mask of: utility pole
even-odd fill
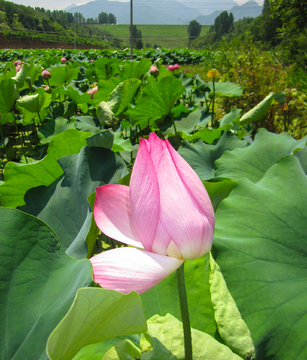
[[[130,0],[130,60],[133,60],[133,0]]]

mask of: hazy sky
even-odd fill
[[[11,2],[13,2],[17,4],[20,4],[33,7],[44,7],[45,9],[56,10],[61,10],[67,7],[71,4],[73,3],[77,5],[80,5],[85,4],[91,1],[92,0],[48,0],[50,1],[42,0],[11,0]],[[235,1],[240,5],[248,1],[249,0],[233,0]],[[201,2],[200,0],[190,0],[192,1],[187,0],[186,3],[187,4],[190,2],[194,2],[194,3],[198,1]],[[262,3],[263,5],[263,0],[254,0],[257,2],[261,5]],[[120,1],[124,1],[126,2],[131,0],[117,0]]]

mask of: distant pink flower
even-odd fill
[[[66,63],[66,59],[67,58],[63,57],[61,59],[62,64],[65,64]]]
[[[20,71],[22,67],[21,65],[17,65],[15,69],[16,69],[16,73]]]
[[[206,190],[198,176],[186,161],[175,151],[167,140],[161,140],[153,132],[147,141],[142,138],[131,176],[130,186],[118,185],[107,185],[96,188],[96,196],[94,208],[94,216],[97,225],[103,233],[110,237],[137,248],[123,247],[103,252],[91,258],[93,267],[94,281],[98,283],[103,287],[127,293],[133,290],[139,293],[145,292],[180,267],[184,260],[198,258],[210,251],[212,244],[215,218],[211,202]]]
[[[159,70],[156,66],[152,65],[150,69],[150,72],[151,76],[157,77],[159,74]]]
[[[90,60],[92,64],[94,61],[93,59]]]
[[[180,65],[176,64],[174,65],[170,65],[168,66],[168,70],[172,72],[179,69]]]
[[[51,74],[48,72],[50,71],[44,70],[42,72],[42,77],[45,81],[46,80],[51,78]]]
[[[98,89],[98,86],[96,86],[92,88],[87,91],[87,95],[88,93],[91,97],[92,100],[93,98],[94,93],[97,93]]]
[[[20,60],[16,60],[14,63],[14,66],[16,67],[22,62]]]

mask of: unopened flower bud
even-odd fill
[[[48,72],[50,71],[44,70],[42,72],[42,77],[45,81],[46,80],[51,78],[51,74]]]
[[[14,66],[16,67],[22,62],[20,60],[16,60],[14,63]]]
[[[65,64],[66,63],[66,59],[67,58],[63,57],[61,59],[62,64]]]
[[[159,74],[159,70],[156,66],[152,65],[150,69],[150,72],[151,76],[157,77]]]

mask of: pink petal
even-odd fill
[[[143,247],[135,234],[132,223],[131,211],[129,193],[129,187],[122,185],[106,185],[96,188],[96,193],[94,209],[94,217],[98,227],[105,235],[129,245],[139,247]]]
[[[200,211],[207,217],[210,223],[214,226],[215,220],[214,210],[209,196],[204,185],[198,176],[192,168],[180,155],[171,145],[167,139],[165,142],[177,171],[183,182],[187,188],[190,194],[194,199],[199,207]]]
[[[166,141],[169,152],[164,150],[157,173],[160,192],[160,202],[161,206],[160,215],[160,220],[163,226],[181,252],[184,260],[197,258],[205,254],[211,249],[213,236],[214,224],[214,214],[210,200],[203,185],[193,170],[184,164],[185,160],[180,161],[176,155],[174,162],[172,155],[174,150],[170,150],[171,145]],[[192,185],[196,187],[194,196]],[[182,176],[182,171],[188,172]],[[199,182],[204,189],[200,189]],[[203,197],[198,200],[197,196]],[[176,167],[180,167],[179,172]]]
[[[147,140],[141,139],[138,153],[135,161],[130,182],[130,198],[132,218],[134,229],[137,236],[140,240],[146,250],[151,251],[155,236],[158,224],[160,207],[160,203],[159,188],[155,169],[150,154],[150,144]]]
[[[93,257],[90,260],[93,266],[93,277],[95,282],[99,283],[102,287],[119,291],[126,294],[132,291],[135,291],[140,294],[150,289],[178,268],[184,261],[178,259],[157,254],[133,248],[123,247],[103,252]]]

